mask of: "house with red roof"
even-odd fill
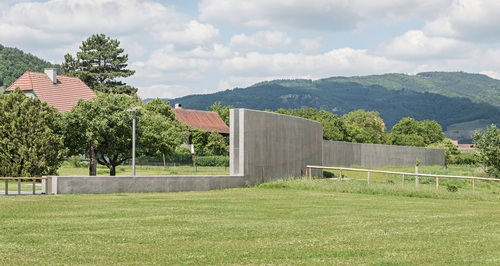
[[[176,104],[172,110],[175,114],[177,119],[186,124],[191,128],[201,129],[210,132],[216,132],[222,135],[229,135],[230,131],[229,127],[225,123],[220,116],[216,112],[208,111],[193,110],[183,109],[180,104]],[[190,135],[185,146],[188,146],[191,150],[192,153],[194,153],[194,148],[192,144],[192,136]]]
[[[61,114],[71,110],[72,107],[78,103],[78,99],[89,100],[96,96],[95,92],[77,77],[73,77],[57,75],[57,69],[45,69],[45,73],[39,73],[26,71],[23,75],[4,91],[4,94],[12,93],[17,86],[29,97],[36,97],[57,109]]]

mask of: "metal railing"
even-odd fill
[[[370,185],[370,179],[371,173],[380,173],[389,174],[402,175],[402,185],[404,185],[405,180],[405,176],[415,176],[415,184],[418,188],[419,182],[418,177],[431,177],[435,178],[436,182],[436,190],[440,189],[439,188],[439,178],[447,178],[464,179],[468,179],[472,180],[472,188],[475,193],[475,180],[498,181],[500,181],[500,179],[479,177],[459,176],[446,175],[424,174],[413,173],[397,172],[376,170],[362,169],[355,168],[335,167],[313,166],[307,165],[308,172],[310,180],[312,177],[311,169],[335,170],[339,170],[338,182],[342,180],[342,171],[348,171],[367,172],[367,181]]]
[[[9,180],[17,180],[18,186],[17,195],[21,195],[21,180],[33,180],[33,183],[32,192],[34,196],[36,193],[36,180],[46,180],[49,178],[47,177],[0,177],[0,180],[5,180],[5,195],[9,195]]]

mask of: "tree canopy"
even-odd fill
[[[128,54],[123,54],[124,48],[119,48],[120,42],[102,34],[95,34],[85,40],[80,47],[80,51],[76,53],[76,58],[69,54],[64,55],[65,62],[62,65],[63,70],[66,75],[79,77],[83,81],[96,92],[115,93],[123,93],[129,95],[137,93],[137,89],[127,85],[119,79],[133,75],[135,71],[127,69]]]
[[[427,146],[431,144],[440,142],[444,140],[444,135],[441,126],[435,121],[426,120],[424,121],[416,121],[415,119],[407,117],[400,120],[400,122],[393,127],[387,137],[387,143],[391,145],[410,146],[414,146],[423,147]]]
[[[80,100],[72,110],[64,115],[65,127],[65,142],[69,149],[71,154],[82,154],[94,149],[98,164],[107,166],[110,170],[110,175],[115,175],[116,167],[132,157],[132,113],[127,110],[134,106],[141,106],[141,102],[137,99],[123,94],[107,94],[101,93],[92,101],[86,101]],[[173,115],[169,105],[158,99],[147,103],[143,109],[137,111],[136,138],[136,154],[154,156],[173,153],[177,145],[181,144],[184,137],[184,128],[180,123],[172,119]]]
[[[497,178],[500,178],[500,129],[494,125],[492,125],[482,134],[477,131],[473,138],[475,147],[479,150],[478,158],[480,163],[485,166],[488,174]]]
[[[383,121],[378,112],[372,111],[367,111],[360,109],[361,110],[354,111],[344,115],[342,118],[346,126],[347,130],[347,141],[352,142],[364,143],[383,144],[385,141],[386,130],[385,125]]]
[[[17,87],[13,93],[0,95],[0,176],[15,177],[39,177],[43,175],[53,175],[57,174],[57,170],[60,166],[64,154],[62,137],[59,132],[58,125],[59,114],[56,109],[50,106],[46,102],[42,102],[37,98],[32,98],[25,96],[23,92]]]

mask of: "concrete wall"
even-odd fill
[[[253,183],[286,177],[298,177],[305,173],[307,165],[322,165],[322,124],[318,122],[301,118],[281,114],[243,109],[231,109],[230,114],[230,144],[231,148],[230,157],[230,175],[242,175]],[[321,175],[321,170],[312,174]]]
[[[418,147],[397,146],[389,145],[368,144],[327,141],[323,141],[323,165],[350,166],[358,166],[372,168],[391,166],[414,166],[417,157],[421,162],[421,165],[444,165],[444,150]]]
[[[56,176],[49,177],[47,190],[47,194],[89,194],[112,193],[137,193],[160,192],[197,191],[202,191],[240,187],[245,185],[246,179],[242,176],[134,176],[136,177],[128,176]]]

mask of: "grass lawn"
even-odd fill
[[[281,180],[256,187],[200,192],[165,193],[0,197],[0,265],[55,264],[314,264],[491,264],[500,264],[500,193],[481,191],[473,195],[468,191],[449,192],[445,190],[437,192],[431,186],[403,187],[385,182],[369,185],[362,181],[340,182],[329,180]]]

